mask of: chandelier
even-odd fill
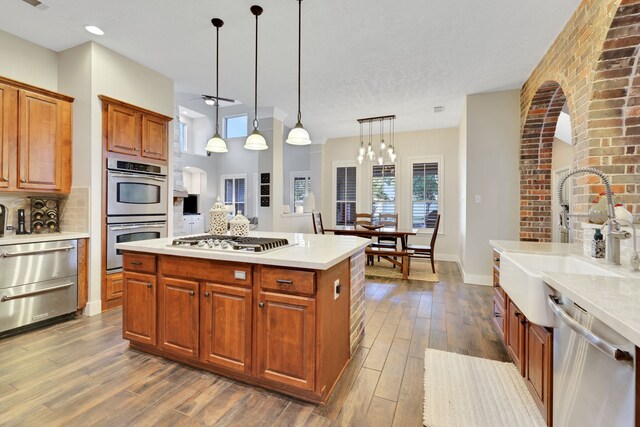
[[[357,158],[358,163],[362,164],[364,160],[371,162],[377,162],[378,166],[387,163],[395,163],[397,157],[394,146],[394,137],[395,115],[362,118],[357,120],[360,125],[360,138],[361,142]],[[378,151],[373,144],[373,129],[377,122],[379,130],[379,140]],[[369,134],[368,143],[365,147],[364,138],[363,130],[366,123],[369,127]],[[384,126],[386,121],[388,121],[388,134],[389,138],[386,143],[384,137],[385,133]]]

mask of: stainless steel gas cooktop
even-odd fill
[[[240,251],[258,253],[264,253],[290,246],[289,241],[284,238],[246,237],[206,234],[201,235],[189,236],[174,239],[171,246],[195,248],[199,249],[225,251]]]

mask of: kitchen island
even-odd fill
[[[370,241],[359,237],[258,232],[251,232],[250,237],[273,238],[286,238],[290,245],[262,253],[203,246],[174,246],[172,238],[157,239],[117,244],[116,248],[123,251],[124,284],[123,337],[129,340],[131,347],[248,383],[257,385],[315,403],[325,403],[363,335],[364,301],[364,250]]]

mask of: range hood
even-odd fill
[[[173,195],[174,199],[179,198],[184,198],[188,197],[188,193],[186,189],[184,188],[174,188]]]

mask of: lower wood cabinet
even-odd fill
[[[159,309],[158,316],[158,322],[159,348],[176,354],[193,358],[198,357],[199,333],[199,282],[167,277],[161,277],[158,304]]]
[[[208,283],[203,283],[201,287],[202,342],[202,358],[203,362],[242,373],[251,374],[252,366],[252,290],[242,287]]]
[[[112,274],[107,274],[105,284],[106,285],[105,296],[105,301],[111,301],[116,300],[120,301],[123,295],[123,273],[116,273]]]
[[[546,421],[549,424],[551,420],[552,398],[553,342],[553,336],[552,332],[545,328],[528,322],[526,326],[526,346],[525,369],[525,378],[529,390],[535,398],[534,400]]]
[[[506,327],[506,338],[505,343],[508,353],[521,374],[524,375],[525,337],[525,329],[526,319],[519,309],[511,300],[507,298]]]
[[[125,272],[123,278],[124,295],[123,302],[123,337],[133,342],[149,345],[156,345],[156,299],[157,295],[156,286],[156,275],[129,272]]]
[[[257,317],[257,341],[258,375],[263,379],[307,390],[313,390],[315,383],[315,306],[316,300],[312,298],[268,292],[261,292]]]

